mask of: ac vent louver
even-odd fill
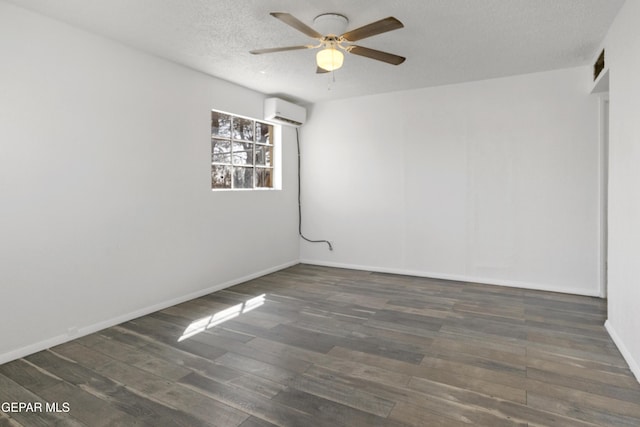
[[[299,126],[303,124],[302,123],[294,120],[289,119],[285,117],[279,115],[275,115],[273,119],[283,122],[288,123],[295,126]]]

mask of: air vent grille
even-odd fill
[[[596,80],[602,71],[605,67],[605,53],[604,48],[598,57],[594,65],[594,78],[593,76],[594,81]]]

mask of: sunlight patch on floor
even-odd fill
[[[266,295],[265,293],[241,303],[220,311],[219,311],[212,315],[193,321],[185,330],[178,340],[179,342],[196,335],[204,331],[248,312],[264,304]]]

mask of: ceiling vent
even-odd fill
[[[603,49],[593,66],[594,70],[594,78],[593,76],[594,81],[596,80],[602,71],[605,67],[605,53],[604,49]]]

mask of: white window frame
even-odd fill
[[[282,181],[281,172],[281,126],[261,120],[224,111],[212,109],[210,118],[211,124],[211,140],[210,144],[211,160],[211,189],[216,192],[221,191],[261,191],[280,190]],[[252,161],[250,164],[234,163],[234,144],[252,144]],[[234,134],[234,120],[247,120],[252,122],[253,129],[251,141],[236,138]],[[214,133],[213,118],[215,114],[227,115],[231,117],[229,136],[222,136]],[[245,169],[252,168],[252,187],[235,187],[235,170],[240,168]],[[221,166],[229,169],[229,187],[216,187],[214,183],[214,173],[216,166]],[[218,157],[217,162],[214,150],[214,141],[228,141],[229,145],[228,161],[221,161]],[[265,166],[256,163],[257,152],[256,147],[271,147],[271,166]],[[257,171],[264,169],[271,169],[271,187],[258,187]],[[257,124],[269,126],[270,130],[269,135],[268,143],[256,141],[256,128]],[[219,157],[224,154],[218,153]]]

